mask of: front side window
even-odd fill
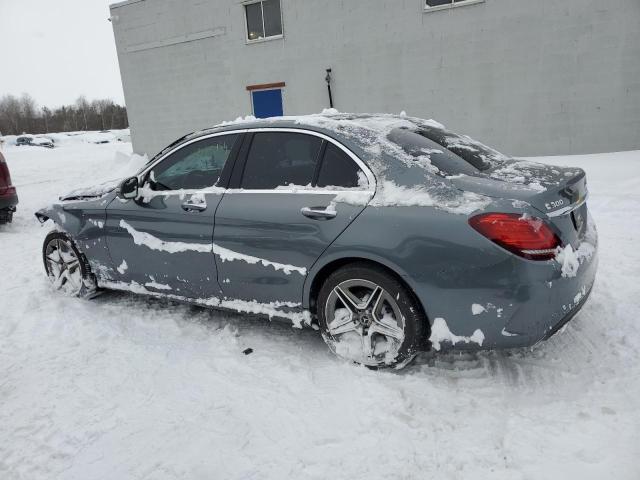
[[[215,186],[230,155],[238,138],[238,134],[232,134],[205,139],[186,146],[169,156],[153,168],[149,175],[149,183],[152,189],[160,191],[169,190],[194,190]]]
[[[280,0],[263,0],[253,3],[245,4],[245,10],[247,29],[247,39],[251,41],[273,37],[281,36],[283,32],[281,14]]]
[[[241,188],[251,190],[273,189],[292,185],[299,186],[311,186],[313,181],[322,142],[320,138],[304,134],[284,132],[261,132],[254,135],[244,170]]]

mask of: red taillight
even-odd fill
[[[4,195],[9,195],[7,188],[11,186],[12,183],[8,167],[4,158],[0,152],[0,189],[5,190],[1,193]],[[11,195],[15,194],[15,190],[12,186],[9,190],[12,190]]]
[[[470,225],[477,231],[500,246],[519,256],[532,260],[546,260],[554,258],[557,249],[561,244],[560,239],[543,220],[525,215],[509,213],[489,213],[475,216],[469,220]]]

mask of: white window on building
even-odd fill
[[[265,39],[281,37],[283,33],[280,0],[259,0],[244,4],[247,30],[247,40],[250,42]]]
[[[437,10],[445,8],[449,8],[458,6],[462,6],[472,4],[481,3],[485,0],[425,0],[425,11],[433,10]]]

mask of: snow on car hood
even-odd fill
[[[99,198],[115,190],[121,181],[121,179],[104,182],[97,185],[75,189],[60,197],[59,196],[60,201],[66,201],[87,200]]]

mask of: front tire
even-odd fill
[[[429,324],[421,306],[413,294],[401,281],[381,267],[363,262],[357,262],[346,266],[331,274],[323,284],[318,297],[318,318],[323,338],[331,350],[337,355],[348,360],[374,368],[396,367],[401,368],[408,364],[425,344]]]
[[[89,298],[95,295],[97,288],[96,282],[86,258],[78,249],[70,236],[63,232],[53,231],[48,234],[44,240],[42,253],[45,270],[52,283],[54,288],[70,296]]]

